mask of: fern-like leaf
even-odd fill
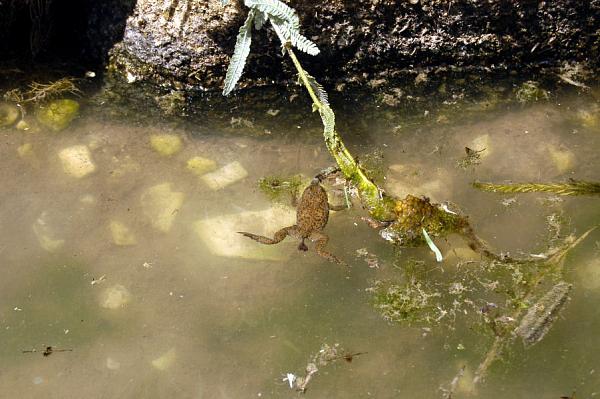
[[[230,62],[226,75],[224,87],[223,91],[223,95],[227,96],[232,91],[242,75],[245,64],[250,51],[251,41],[251,31],[256,12],[255,10],[251,10],[243,26],[240,27],[233,55]]]
[[[269,14],[269,16],[274,16],[288,22],[291,26],[296,28],[296,30],[299,30],[299,19],[294,9],[288,6],[284,3],[278,0],[245,0],[245,5],[252,9],[256,9],[265,13]]]
[[[318,97],[321,104],[329,106],[328,95],[327,93],[321,84],[319,84],[313,76],[304,71],[308,79],[310,85],[312,89]]]
[[[320,51],[315,43],[310,40],[302,35],[298,32],[294,30],[290,30],[290,41],[292,45],[301,51],[313,56],[319,54]]]

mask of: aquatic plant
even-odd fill
[[[41,103],[57,97],[67,93],[80,94],[80,90],[76,86],[73,78],[63,78],[56,81],[48,83],[44,83],[34,82],[30,83],[29,88],[25,90],[17,88],[7,91],[3,96],[5,100],[24,105],[30,103]]]
[[[300,24],[295,10],[278,0],[245,0],[245,4],[250,10],[245,22],[240,29],[232,58],[226,75],[223,94],[228,95],[233,89],[242,74],[250,49],[252,27],[259,30],[268,20],[271,24],[282,44],[282,51],[288,55],[296,69],[300,83],[305,87],[313,102],[313,112],[318,112],[322,121],[325,144],[346,179],[357,188],[360,199],[372,218],[387,229],[379,234],[390,242],[404,244],[410,241],[414,241],[412,245],[421,245],[425,243],[422,233],[424,227],[433,238],[452,232],[462,233],[470,241],[469,246],[487,256],[493,253],[486,248],[484,243],[475,236],[466,218],[458,214],[446,213],[424,199],[420,201],[408,197],[403,200],[388,196],[368,175],[346,147],[336,129],[334,112],[330,106],[326,91],[301,65],[293,49],[293,47],[315,56],[319,51],[315,44],[300,34]],[[402,217],[412,204],[430,205],[423,208],[430,210],[431,219],[421,218],[419,222],[407,225]],[[415,240],[397,239],[400,237],[419,237]],[[370,223],[375,227],[378,223]]]
[[[600,182],[581,181],[573,180],[567,183],[522,183],[500,184],[475,182],[472,186],[483,191],[502,193],[518,193],[541,192],[548,192],[566,196],[589,195],[600,194]]]
[[[54,131],[60,131],[67,127],[78,114],[79,112],[79,105],[76,101],[69,99],[58,99],[60,100],[55,100],[37,109],[36,116],[38,122]]]
[[[284,202],[296,198],[303,183],[301,174],[283,178],[274,176],[266,177],[259,179],[258,184],[259,189],[271,200],[277,202]]]

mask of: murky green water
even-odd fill
[[[556,398],[577,391],[577,398],[600,396],[600,312],[596,304],[600,299],[600,232],[594,231],[566,260],[563,279],[573,283],[571,299],[544,340],[526,350],[518,339],[490,369],[484,382],[473,386],[472,377],[494,338],[478,324],[474,309],[465,307],[435,325],[388,324],[372,306],[372,295],[366,290],[377,280],[406,278],[403,269],[409,260],[425,262],[418,265],[431,281],[451,281],[462,273],[456,265],[462,259],[477,277],[478,258],[459,236],[435,240],[446,257],[439,265],[427,248],[394,250],[360,220],[364,213],[358,206],[332,214],[326,232],[330,237],[328,248],[351,266],[347,268],[326,262],[312,251],[300,252],[292,238],[272,247],[262,246],[235,233],[241,230],[268,235],[294,221],[293,208],[272,203],[257,188],[257,180],[265,176],[314,175],[333,162],[324,148],[316,115],[289,115],[290,110],[252,115],[253,128],[233,120],[234,128],[208,127],[198,122],[185,124],[132,122],[93,115],[83,108],[83,115],[64,131],[55,134],[42,128],[23,132],[10,128],[0,129],[1,207],[0,255],[2,271],[0,291],[0,390],[6,398],[281,398],[298,396],[283,379],[288,372],[303,377],[306,365],[324,344],[339,344],[341,354],[367,352],[348,361],[337,360],[319,370],[307,387],[306,398],[440,398],[464,365],[464,374],[454,389],[453,397],[510,398]],[[600,181],[600,131],[579,118],[581,110],[599,111],[591,99],[575,95],[526,106],[500,107],[488,112],[433,108],[409,126],[400,126],[401,115],[378,118],[359,112],[338,114],[341,132],[354,153],[383,167],[385,179],[381,182],[390,193],[403,197],[408,192],[458,204],[481,237],[497,250],[519,256],[546,251],[549,241],[548,217],[554,215],[566,221],[559,238],[583,232],[600,223],[597,197],[559,198],[549,194],[502,195],[479,192],[469,186],[472,181],[564,181],[569,178]],[[478,165],[458,167],[466,146],[483,151]],[[378,259],[378,268],[371,267],[357,251],[364,248]],[[153,134],[161,147],[162,154],[150,144]],[[48,345],[55,349],[49,357],[41,354]]]

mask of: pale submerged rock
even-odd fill
[[[285,260],[295,251],[295,247],[291,250],[282,245],[264,245],[236,233],[238,231],[245,231],[270,237],[281,228],[295,224],[296,220],[296,214],[294,209],[289,207],[274,207],[259,211],[248,211],[200,220],[194,223],[194,229],[197,235],[214,255],[225,257],[237,257],[249,259],[268,260]]]
[[[488,157],[492,152],[491,139],[488,133],[483,135],[479,136],[474,139],[469,143],[468,147],[475,151],[479,152],[479,157],[482,158]]]
[[[217,167],[215,161],[213,160],[198,156],[194,156],[196,157],[190,158],[187,162],[187,169],[191,171],[194,175],[200,176],[206,173],[214,171]]]
[[[243,179],[248,176],[248,174],[244,167],[237,161],[234,161],[213,172],[202,175],[201,180],[213,190],[219,190],[225,187]]]
[[[180,192],[176,192],[171,189],[171,183],[163,183],[151,187],[144,192],[141,197],[142,210],[144,215],[149,219],[153,227],[163,232],[168,232],[171,228],[174,220],[184,200],[184,193]]]
[[[563,173],[572,170],[575,164],[575,155],[569,149],[550,144],[547,149],[552,160],[558,172]]]
[[[122,285],[118,284],[113,286],[106,289],[103,293],[101,301],[101,306],[107,309],[118,309],[124,307],[131,299],[131,295],[127,289]]]
[[[112,220],[109,225],[113,241],[116,245],[121,246],[125,246],[136,245],[137,241],[135,236],[126,225],[119,221]]]
[[[176,135],[172,134],[157,134],[150,136],[150,143],[152,148],[158,153],[164,156],[170,156],[180,151],[183,145],[180,137]]]
[[[171,348],[171,349],[159,357],[151,361],[152,366],[156,369],[161,370],[165,370],[171,367],[175,363],[176,359],[176,352],[175,348]]]
[[[116,370],[120,369],[120,362],[110,357],[109,356],[106,360],[106,367],[110,370]]]
[[[38,218],[33,225],[32,228],[42,248],[49,252],[54,252],[59,249],[65,244],[65,240],[58,237],[56,233],[50,224],[50,218],[48,213],[44,210]]]
[[[20,115],[20,112],[17,106],[13,104],[4,102],[0,102],[0,127],[9,126],[13,125],[16,122]]]
[[[57,99],[41,106],[36,113],[36,117],[39,123],[48,128],[56,132],[65,129],[79,113],[79,105],[76,101],[69,99]]]
[[[96,167],[91,157],[91,154],[87,146],[83,145],[77,145],[63,149],[59,153],[59,157],[62,163],[63,169],[66,174],[78,178],[82,178],[95,171]]]
[[[17,152],[20,157],[23,158],[33,155],[33,145],[30,143],[25,143],[17,148]]]

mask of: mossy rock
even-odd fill
[[[79,115],[79,103],[70,99],[58,99],[41,106],[36,113],[36,120],[44,126],[56,132],[63,130]]]
[[[150,136],[150,144],[153,149],[158,153],[164,156],[170,156],[180,151],[183,146],[181,138],[179,136],[172,134],[157,134]]]
[[[4,103],[0,103],[0,127],[10,126],[14,124],[17,120],[19,116],[19,111],[18,107],[13,104],[9,103]]]
[[[526,81],[518,88],[515,94],[517,101],[522,104],[540,101],[544,101],[549,100],[549,93],[544,89],[540,87],[538,82],[532,81]]]

